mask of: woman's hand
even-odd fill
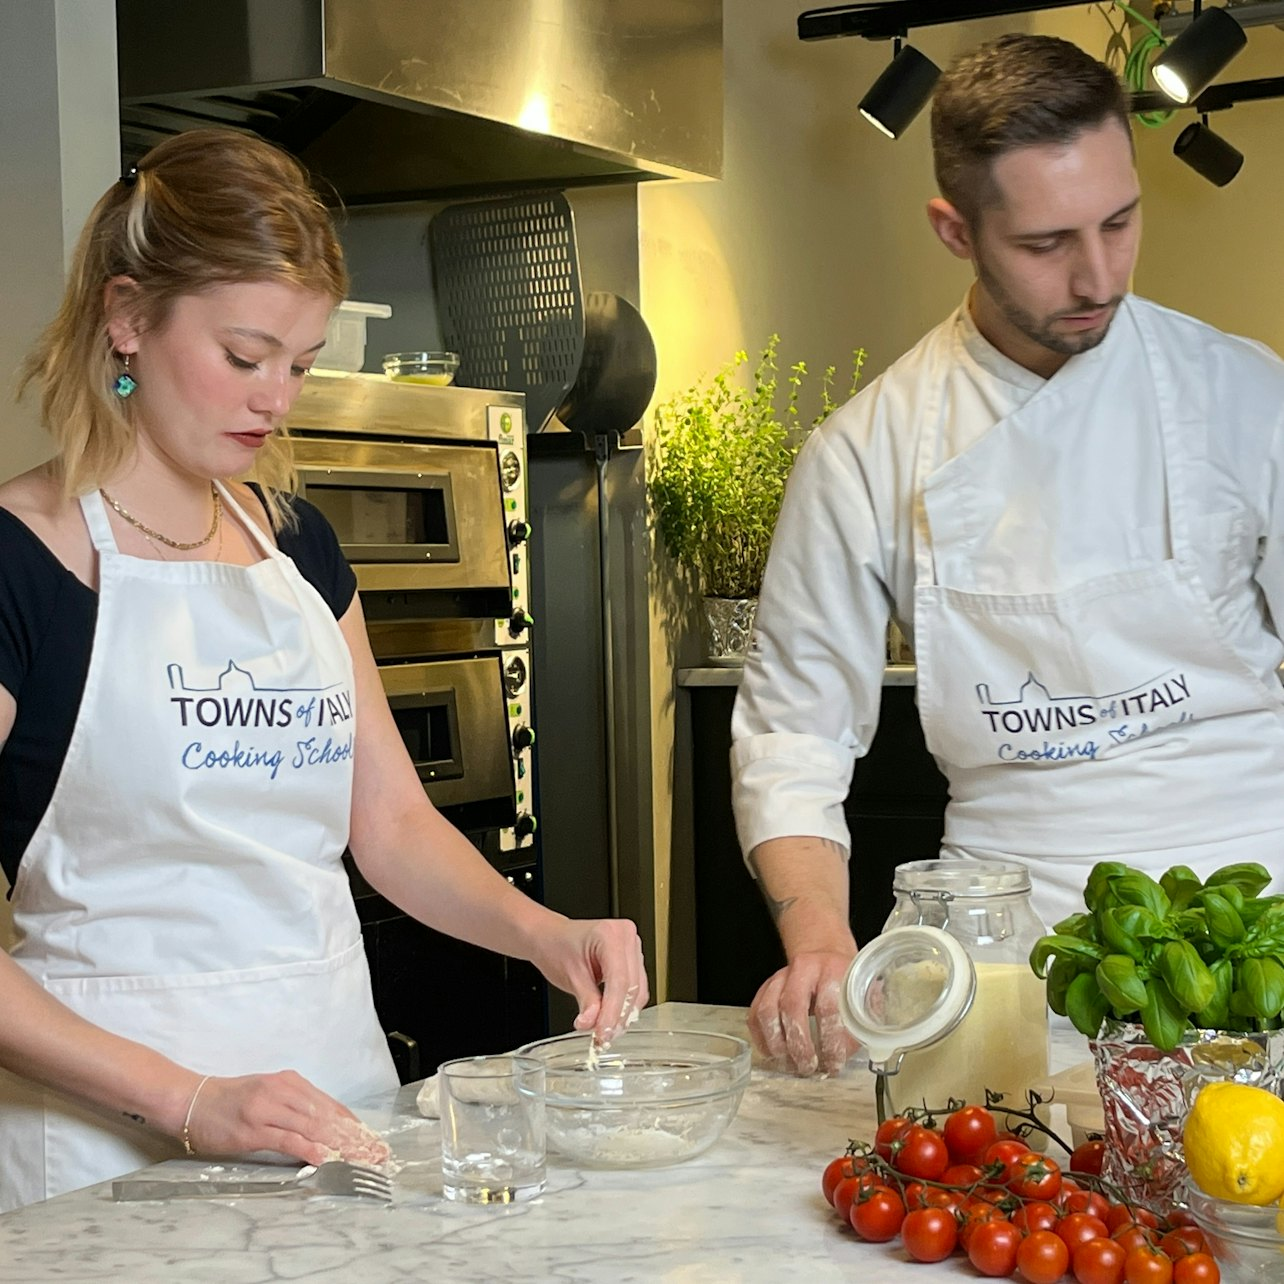
[[[313,1165],[336,1159],[377,1166],[389,1159],[390,1147],[342,1105],[292,1070],[231,1078],[211,1077],[200,1084],[189,1112],[188,1138],[194,1153],[211,1156],[232,1156],[264,1151],[279,1152]]]
[[[550,983],[575,997],[580,1007],[574,1028],[581,1030],[593,1029],[598,1041],[605,1047],[650,998],[640,942],[635,925],[628,920],[603,919],[599,920],[564,920],[550,933],[545,933],[533,961]]]

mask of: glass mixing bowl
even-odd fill
[[[750,1076],[751,1053],[747,1041],[732,1036],[694,1031],[659,1031],[631,1029],[620,1032],[610,1047],[591,1058],[591,1033],[572,1033],[526,1044],[519,1052],[542,1060],[546,1068],[546,1128],[549,1148],[581,1165],[608,1168],[666,1167],[701,1154],[719,1138],[735,1114]]]
[[[1263,1206],[1246,1205],[1222,1200],[1207,1195],[1188,1181],[1183,1199],[1207,1239],[1221,1269],[1222,1284],[1277,1284],[1284,1279],[1284,1209],[1275,1204]]]
[[[408,352],[386,354],[382,361],[385,374],[394,380],[436,386],[446,386],[452,383],[460,363],[460,355],[450,352]]]

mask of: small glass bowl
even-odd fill
[[[749,1078],[751,1055],[747,1041],[733,1036],[694,1031],[664,1031],[626,1029],[590,1064],[591,1033],[573,1033],[529,1043],[518,1052],[544,1061],[546,1069],[545,1117],[549,1147],[580,1165],[604,1168],[643,1168],[669,1166],[700,1155],[718,1140],[736,1113]]]
[[[1221,1269],[1223,1284],[1275,1284],[1284,1279],[1284,1209],[1275,1204],[1261,1206],[1241,1204],[1210,1197],[1188,1181],[1183,1197],[1198,1226],[1209,1240],[1210,1248]]]
[[[460,361],[459,355],[451,352],[405,352],[385,354],[382,363],[385,374],[390,378],[398,381],[435,386],[446,386],[453,383]]]

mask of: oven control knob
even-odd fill
[[[512,732],[512,744],[514,754],[518,754],[524,750],[532,747],[535,742],[535,731],[527,725],[521,724]]]
[[[531,523],[519,519],[515,519],[508,524],[507,533],[510,547],[515,547],[528,540],[532,532]]]
[[[529,813],[523,812],[516,817],[514,825],[514,831],[518,838],[524,838],[533,835],[537,828],[537,819]]]
[[[523,609],[519,608],[512,613],[509,622],[509,631],[512,636],[516,637],[534,625],[533,617]]]
[[[521,656],[514,656],[504,668],[504,684],[506,693],[510,699],[519,695],[527,680],[527,667]]]

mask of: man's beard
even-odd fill
[[[1118,295],[1105,303],[1085,300],[1081,306],[1043,318],[1039,318],[1021,308],[988,270],[979,258],[976,264],[979,279],[1007,321],[1029,340],[1058,355],[1071,356],[1086,352],[1099,345],[1106,336],[1123,297]],[[1056,321],[1097,311],[1103,308],[1108,309],[1108,315],[1100,330],[1075,333],[1058,332],[1054,327]]]

